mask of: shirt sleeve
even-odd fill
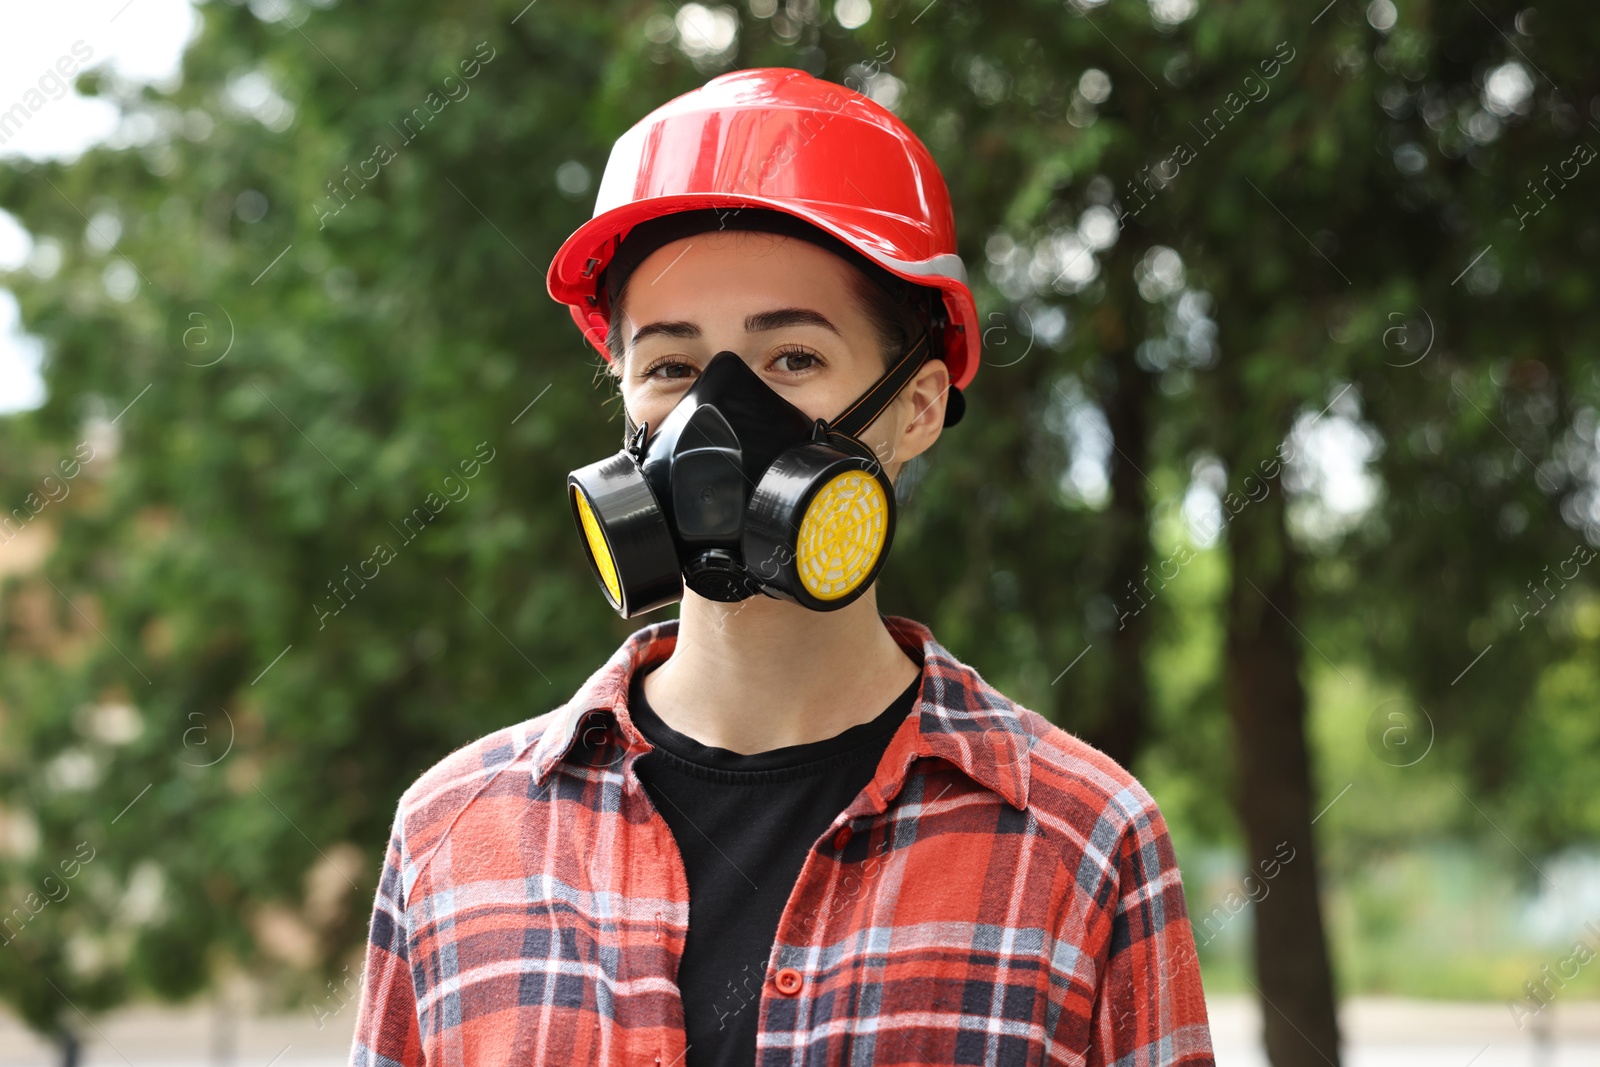
[[[426,1061],[421,1045],[412,971],[408,955],[408,931],[406,926],[403,876],[405,849],[402,814],[397,814],[387,849],[371,919],[350,1063],[351,1067],[425,1067]]]
[[[1198,960],[1175,854],[1163,817],[1146,792],[1135,791],[1147,805],[1133,815],[1119,841],[1115,859],[1114,909],[1095,996],[1086,1066],[1133,1065],[1140,1067],[1214,1067],[1214,1057]]]

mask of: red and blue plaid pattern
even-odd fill
[[[918,704],[893,737],[873,780],[812,846],[781,919],[766,971],[737,1009],[759,1012],[759,1067],[966,1064],[1213,1067],[1210,1031],[1180,874],[1162,815],[1144,787],[1112,759],[997,692],[913,619],[885,616],[890,633],[925,665]],[[686,1057],[683,1004],[675,979],[689,916],[687,881],[672,834],[633,772],[633,761],[651,747],[631,721],[626,702],[631,673],[672,653],[679,623],[669,619],[636,631],[564,706],[461,747],[421,776],[401,797],[375,902],[351,1062],[355,1067],[619,1064],[682,1067]]]

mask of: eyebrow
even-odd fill
[[[746,333],[760,333],[792,326],[806,325],[817,326],[839,335],[840,331],[826,316],[814,310],[796,307],[771,310],[750,315],[744,320]],[[701,336],[700,329],[696,323],[680,320],[667,320],[648,324],[642,327],[633,335],[630,344],[635,345],[652,335],[693,339]]]

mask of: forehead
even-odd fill
[[[636,323],[665,314],[681,314],[698,307],[732,304],[824,302],[831,314],[842,303],[847,305],[854,268],[838,256],[805,240],[782,235],[748,231],[711,231],[667,243],[643,260],[629,278],[622,313]]]

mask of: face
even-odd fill
[[[833,254],[804,240],[747,231],[719,231],[692,236],[663,246],[642,262],[631,275],[620,311],[625,351],[619,370],[622,396],[633,422],[657,427],[688,390],[711,357],[725,349],[737,353],[773,390],[811,418],[834,419],[880,377],[886,367],[877,334],[849,287],[854,268]],[[902,463],[930,446],[942,427],[949,372],[942,360],[927,360],[917,375],[860,437],[876,451],[892,481]]]

